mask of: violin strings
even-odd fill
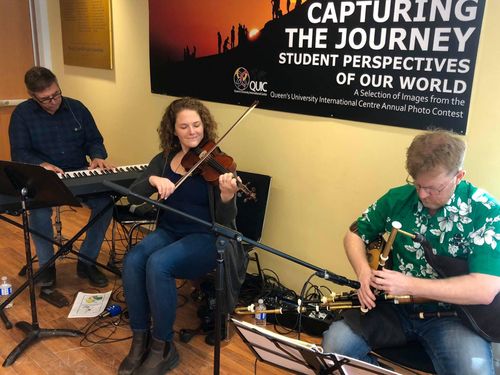
[[[205,159],[209,162],[211,162],[217,166],[211,165],[215,168],[219,168],[218,172],[221,173],[225,173],[230,172],[224,166],[220,164],[212,154],[211,154]],[[251,192],[247,187],[247,186],[237,179],[233,172],[233,175],[236,179],[238,188],[243,191],[247,194],[251,194]]]
[[[216,168],[219,173],[225,173],[229,172],[222,164],[221,165],[211,153],[208,157],[207,155],[206,161],[208,161],[212,167]]]

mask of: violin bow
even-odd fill
[[[236,126],[258,105],[259,101],[255,100],[250,107],[246,109],[246,110],[234,124],[225,132],[213,146],[209,151],[202,152],[200,155],[200,159],[192,166],[182,178],[177,181],[175,185],[175,189],[177,189],[204,161],[208,158],[221,142],[229,133]]]

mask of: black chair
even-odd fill
[[[265,217],[270,190],[271,176],[241,171],[238,171],[238,175],[251,191],[255,192],[256,196],[256,200],[247,199],[243,193],[238,192],[237,203],[238,213],[236,219],[236,225],[238,230],[245,236],[254,241],[260,241],[265,221]],[[257,252],[251,255],[248,260],[256,262],[258,273],[264,283],[264,277],[260,265]],[[253,246],[249,244],[243,244],[244,247],[247,252],[253,251]]]
[[[148,233],[154,230],[156,222],[157,209],[147,202],[141,205],[121,204],[115,204],[113,212],[113,217],[111,233],[111,247],[110,254],[107,266],[119,272],[120,272],[122,258],[117,260],[118,248],[123,248],[123,256],[127,252]],[[117,245],[121,242],[121,246]]]
[[[240,191],[237,194],[237,210],[236,225],[238,230],[246,237],[255,241],[260,241],[264,225],[267,205],[269,196],[271,177],[266,175],[242,171],[238,171],[237,174],[250,190],[254,192],[256,196],[256,200],[248,199],[245,194]],[[200,281],[200,288],[192,294],[193,299],[200,301],[204,299],[207,303],[199,308],[198,313],[201,323],[197,329],[180,329],[180,340],[186,343],[189,342],[194,335],[199,334],[207,334],[206,342],[209,344],[214,344],[213,332],[215,324],[214,318],[215,300],[215,295],[213,283],[214,275],[211,273],[206,276],[204,281]],[[256,262],[259,274],[263,278],[257,253],[249,257],[249,259]],[[253,249],[253,245],[244,244],[245,251],[249,252]]]
[[[255,192],[256,196],[256,200],[248,199],[242,192],[238,192],[237,201],[238,214],[236,220],[237,229],[245,236],[255,241],[260,241],[264,225],[266,210],[269,196],[271,177],[266,175],[241,171],[238,171],[238,175],[251,191]],[[252,247],[251,245],[245,245],[249,252]]]
[[[396,347],[392,347],[374,350],[373,353],[383,362],[385,361],[407,369],[414,370],[431,374],[436,374],[436,373],[431,360],[420,343],[416,341],[412,341],[404,346]]]

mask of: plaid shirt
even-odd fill
[[[71,98],[63,97],[61,105],[57,111],[52,115],[47,112],[32,99],[26,101],[17,106],[12,115],[10,123],[9,132],[12,160],[37,165],[46,162],[50,163],[66,171],[83,169],[88,166],[87,155],[92,159],[97,158],[106,159],[107,153],[103,143],[103,139],[89,110],[80,102]]]

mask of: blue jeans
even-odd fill
[[[415,340],[419,341],[423,346],[431,359],[437,374],[450,375],[456,375],[460,374],[467,375],[494,375],[491,343],[482,338],[463,324],[458,317],[435,318],[426,320],[410,319],[401,314],[402,327],[408,341]],[[371,349],[368,343],[362,336],[355,333],[343,319],[331,324],[328,330],[323,333],[323,348],[325,352],[331,352],[351,357],[377,365],[377,360],[369,354]]]
[[[152,334],[156,339],[167,341],[173,341],[173,326],[176,312],[177,298],[176,278],[189,279],[195,279],[207,273],[215,268],[217,254],[214,235],[210,233],[196,233],[183,236],[179,236],[162,228],[158,228],[147,236],[126,255],[122,275],[125,297],[129,314],[131,329],[137,331],[149,330],[151,318],[153,322]]]
[[[79,253],[84,255],[93,260],[97,259],[103,241],[108,227],[112,217],[112,209],[108,209],[88,230],[85,239],[82,244]],[[29,222],[30,228],[49,238],[54,238],[54,233],[51,216],[53,212],[52,208],[42,208],[30,210]],[[34,235],[32,236],[40,266],[44,265],[54,254],[53,244],[38,236]],[[91,209],[91,214],[89,221],[94,217],[107,205],[111,202],[111,197],[107,196],[91,198],[82,201],[83,204]]]

